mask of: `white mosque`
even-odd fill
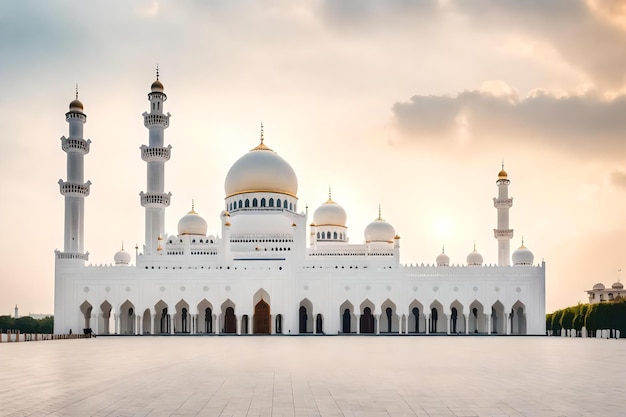
[[[523,245],[510,255],[510,242],[514,232],[509,227],[509,211],[514,200],[508,196],[509,178],[503,167],[497,178],[498,196],[492,200],[497,212],[497,228],[493,232],[498,244],[498,265],[483,265],[483,258],[475,249],[467,257],[467,265],[453,265],[443,251],[432,265],[406,266],[399,263],[400,239],[393,226],[379,215],[364,229],[363,244],[349,244],[345,210],[330,197],[310,215],[298,209],[298,180],[291,165],[266,145],[261,131],[260,143],[234,163],[225,178],[225,196],[219,233],[208,234],[206,222],[193,208],[179,220],[176,234],[164,230],[166,210],[172,196],[164,190],[165,164],[170,158],[171,147],[163,142],[170,115],[163,110],[167,96],[158,75],[148,95],[151,111],[143,113],[149,144],[141,146],[141,157],[147,166],[147,190],[140,193],[140,203],[145,209],[145,244],[136,250],[135,265],[124,248],[114,255],[114,264],[106,266],[87,265],[89,254],[84,248],[84,199],[89,195],[91,182],[84,180],[84,156],[89,153],[91,140],[83,138],[84,108],[77,95],[65,116],[69,126],[69,137],[61,137],[61,146],[67,155],[67,181],[59,180],[60,192],[65,198],[64,249],[55,251],[55,333],[91,331],[98,334],[152,335],[159,334],[327,334],[483,334],[498,335],[521,334],[545,335],[545,262],[535,266],[533,254]]]

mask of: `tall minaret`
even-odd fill
[[[165,210],[170,204],[171,193],[164,193],[164,165],[170,158],[171,146],[164,147],[164,131],[169,125],[170,113],[163,114],[163,105],[167,98],[164,92],[164,86],[159,80],[159,72],[157,66],[156,79],[151,86],[151,92],[147,95],[150,102],[150,112],[143,113],[145,127],[149,129],[149,146],[141,145],[141,157],[147,164],[147,191],[140,193],[141,204],[145,209],[145,239],[144,254],[157,254],[158,239],[164,235]]]
[[[509,229],[509,210],[513,204],[513,198],[509,198],[508,193],[508,188],[510,181],[502,163],[502,169],[498,175],[498,179],[496,183],[498,187],[498,197],[493,199],[495,208],[497,209],[497,229],[494,229],[494,236],[498,241],[498,266],[510,266],[510,241],[513,236],[513,229]]]
[[[69,105],[69,111],[65,114],[69,127],[69,138],[61,137],[62,149],[67,153],[67,181],[59,180],[60,192],[65,198],[64,253],[69,254],[63,257],[69,259],[80,259],[87,260],[87,256],[84,252],[84,199],[89,195],[91,182],[84,182],[84,155],[89,154],[91,140],[83,138],[83,126],[86,122],[86,116],[83,112],[84,108],[82,103],[78,98],[78,87],[76,87],[76,97]]]

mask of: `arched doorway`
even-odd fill
[[[343,313],[342,318],[342,333],[347,334],[351,333],[351,314],[350,309],[346,308]]]
[[[316,321],[316,333],[318,334],[322,334],[324,333],[323,328],[323,318],[321,314],[317,314]]]
[[[308,332],[307,331],[307,325],[308,319],[307,310],[305,306],[300,306],[299,311],[299,333],[303,334]]]
[[[438,312],[437,308],[433,307],[431,309],[431,314],[430,327],[429,332],[432,333],[437,333],[438,316]]]
[[[451,332],[453,333],[457,333],[457,325],[458,315],[458,311],[456,307],[452,307],[451,312]]]
[[[89,302],[85,301],[80,305],[80,310],[83,316],[84,320],[84,329],[91,329],[91,320],[92,306]]]
[[[270,306],[262,298],[255,306],[254,312],[253,325],[253,334],[269,334],[271,329],[270,310]]]
[[[370,307],[365,307],[362,315],[360,319],[360,333],[369,334],[374,333],[374,316],[372,315],[372,311]]]
[[[228,333],[231,334],[236,333],[236,326],[237,328],[236,318],[233,307],[229,306],[230,307],[227,307],[225,311],[224,322],[224,333]]]

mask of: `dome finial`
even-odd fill
[[[194,199],[192,199],[191,210],[188,214],[198,214],[195,211],[195,203]]]
[[[476,252],[476,243],[474,240],[474,252]]]
[[[331,187],[329,184],[329,191],[328,196],[329,194],[329,200],[333,199],[331,197]]]
[[[442,245],[442,253],[445,253],[445,245]]]
[[[260,133],[260,140],[262,144],[264,140],[264,131],[263,122],[261,122]]]
[[[381,204],[379,204],[378,216],[378,220],[384,220],[382,219],[381,208]]]
[[[498,179],[508,179],[508,175],[506,171],[504,169],[504,159],[502,159],[501,166],[501,170],[498,174]]]
[[[76,83],[75,92],[75,99],[78,99],[78,93],[79,95],[78,88],[78,83]]]
[[[159,66],[157,62],[156,67],[156,80],[159,80]]]
[[[122,239],[121,250],[124,250],[124,242]]]
[[[256,147],[250,150],[252,151],[265,150],[272,151],[271,149],[264,144],[264,127],[262,122],[261,121],[260,138],[260,144]]]

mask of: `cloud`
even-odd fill
[[[623,52],[626,42],[626,31],[623,26],[614,24],[615,16],[607,1],[561,0],[542,1],[538,0],[527,1],[509,0],[452,0],[451,6],[463,14],[472,18],[473,23],[484,29],[491,26],[510,34],[520,33],[550,43],[563,59],[585,72],[594,82],[597,87],[604,89],[618,89],[624,86],[626,70],[626,56]],[[621,13],[620,22],[626,20],[624,9],[620,8]],[[613,16],[610,21],[606,16]]]
[[[626,172],[619,170],[615,170],[611,172],[610,177],[611,183],[616,186],[626,188]]]
[[[626,95],[620,95],[608,100],[592,91],[582,95],[555,96],[539,89],[521,100],[513,89],[501,88],[498,94],[491,90],[464,91],[453,97],[448,96],[416,95],[406,102],[395,103],[392,108],[397,126],[405,135],[425,141],[435,138],[449,137],[462,128],[474,144],[510,143],[523,141],[534,145],[558,147],[573,150],[583,150],[593,152],[613,152],[618,149],[626,150],[623,138],[626,127]]]

